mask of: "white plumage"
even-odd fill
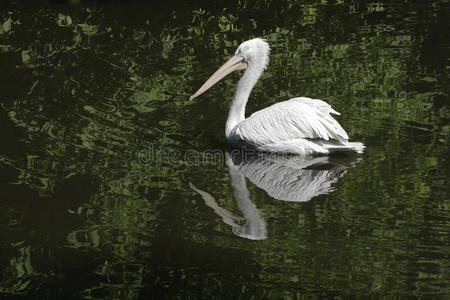
[[[226,138],[231,143],[243,144],[258,150],[281,153],[292,153],[304,156],[318,154],[324,155],[337,151],[355,151],[361,154],[365,146],[358,142],[348,142],[348,135],[338,122],[329,113],[340,115],[330,105],[321,100],[303,97],[295,98],[275,104],[252,114],[249,118],[245,119],[245,107],[251,91],[267,66],[270,48],[266,41],[258,38],[243,42],[236,51],[235,55],[231,58],[205,82],[203,86],[192,96],[191,100],[204,92],[226,75],[237,69],[247,69],[239,81],[233,96],[226,125]]]

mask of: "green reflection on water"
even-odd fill
[[[144,298],[168,295],[275,298],[308,295],[340,296],[361,295],[429,296],[449,294],[449,250],[448,147],[450,134],[448,100],[448,41],[444,39],[448,1],[351,4],[343,1],[297,2],[238,1],[234,4],[159,4],[127,3],[67,5],[59,3],[36,8],[35,4],[3,3],[0,15],[0,156],[2,243],[0,290],[1,296],[25,295],[60,298]],[[232,54],[239,43],[256,35],[266,38],[272,46],[270,66],[250,97],[248,113],[289,98],[302,95],[326,100],[343,115],[338,119],[352,138],[368,145],[361,161],[333,185],[334,191],[301,204],[275,200],[251,182],[247,182],[250,196],[267,224],[267,240],[254,242],[238,238],[187,184],[191,182],[214,196],[219,205],[239,216],[226,167],[221,163],[190,164],[183,159],[189,150],[225,149],[224,124],[231,94],[238,75],[231,76],[191,104],[187,100],[194,90]],[[179,153],[175,158],[164,156],[160,161],[142,165],[138,156],[151,146],[161,153]]]

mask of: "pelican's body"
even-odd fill
[[[192,96],[191,100],[204,92],[226,75],[237,69],[246,69],[237,86],[233,96],[226,124],[226,139],[233,144],[242,144],[258,150],[271,152],[299,154],[305,156],[317,154],[325,155],[337,151],[354,151],[361,153],[364,148],[363,144],[358,142],[348,142],[348,135],[340,125],[329,113],[340,114],[324,101],[302,97],[280,102],[252,114],[249,118],[245,119],[245,107],[251,91],[267,66],[269,59],[270,46],[263,40],[258,38],[243,42],[236,51],[235,55],[207,80],[203,86]]]

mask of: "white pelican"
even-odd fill
[[[266,40],[256,38],[244,42],[238,47],[234,55],[206,81],[203,85],[190,99],[191,100],[197,97],[234,70],[246,69],[235,90],[232,99],[226,124],[226,137],[229,143],[235,144],[239,143],[261,151],[298,154],[304,156],[316,154],[326,155],[336,151],[355,151],[361,154],[365,146],[358,142],[348,142],[348,135],[338,122],[329,113],[340,115],[330,105],[321,100],[303,97],[295,98],[275,104],[252,114],[249,118],[245,119],[245,107],[252,89],[268,65],[270,48]]]

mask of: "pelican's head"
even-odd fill
[[[195,94],[190,97],[190,100],[192,100],[207,90],[220,80],[230,73],[236,70],[249,68],[259,77],[267,66],[269,61],[270,46],[264,39],[256,38],[241,43],[232,57],[209,78]]]
[[[240,44],[236,51],[234,56],[241,56],[247,64],[249,68],[254,67],[262,68],[263,71],[267,67],[269,60],[270,47],[268,43],[263,39],[259,38],[255,38],[244,42]]]

